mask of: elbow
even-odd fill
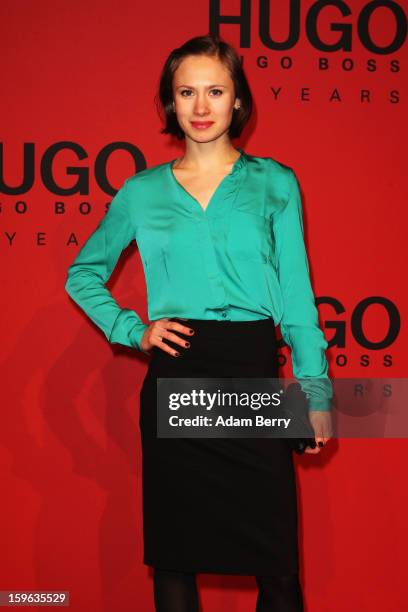
[[[78,284],[77,271],[71,266],[68,270],[66,276],[65,283],[64,287],[66,292],[71,298],[75,300],[75,296],[78,288]]]
[[[78,302],[78,299],[89,292],[94,293],[105,287],[105,281],[103,277],[92,270],[76,264],[69,267],[65,281],[65,290],[74,301]]]
[[[67,294],[72,298],[73,296],[74,291],[72,279],[71,275],[68,273],[66,277],[64,288]]]

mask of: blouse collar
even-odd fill
[[[246,166],[247,160],[247,155],[244,150],[240,146],[235,148],[240,152],[240,156],[236,159],[228,176],[234,176],[239,173],[240,170]],[[169,163],[170,169],[172,173],[174,163],[179,159],[174,157]]]

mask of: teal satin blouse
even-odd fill
[[[328,344],[319,326],[317,309],[310,281],[308,261],[304,243],[301,200],[297,179],[292,169],[270,158],[251,155],[239,148],[240,156],[235,162],[231,172],[220,183],[205,210],[178,182],[172,170],[174,160],[144,170],[127,179],[112,200],[108,211],[80,250],[68,270],[65,290],[104,333],[109,342],[122,344],[140,350],[141,335],[148,326],[133,309],[121,308],[105,285],[113,270],[123,249],[135,238],[140,253],[146,279],[149,322],[165,317],[244,321],[272,317],[276,325],[280,324],[282,336],[291,349],[293,372],[309,399],[309,409],[329,410],[332,390],[325,353]]]

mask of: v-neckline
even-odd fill
[[[202,213],[202,214],[206,215],[209,208],[216,196],[219,192],[222,186],[227,180],[234,172],[239,162],[241,162],[244,156],[244,150],[237,146],[237,150],[241,153],[234,162],[230,172],[224,176],[218,184],[216,188],[213,192],[210,198],[206,207],[204,208],[195,196],[194,196],[179,182],[174,173],[173,168],[174,163],[179,159],[177,158],[171,160],[168,164],[169,171],[172,178],[177,187],[183,191],[190,199],[198,205]]]

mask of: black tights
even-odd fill
[[[196,577],[195,573],[190,573],[170,571],[154,568],[154,576],[153,580],[154,586],[154,599],[156,612],[199,612],[198,592],[196,582]]]
[[[154,599],[156,612],[199,612],[199,605],[198,592],[195,573],[177,572],[154,568]],[[256,605],[256,612],[303,612],[303,599],[298,574],[286,576],[255,576],[259,590]]]
[[[256,607],[256,612],[303,612],[303,596],[298,574],[283,576],[256,576],[256,581],[258,585],[259,589]]]

